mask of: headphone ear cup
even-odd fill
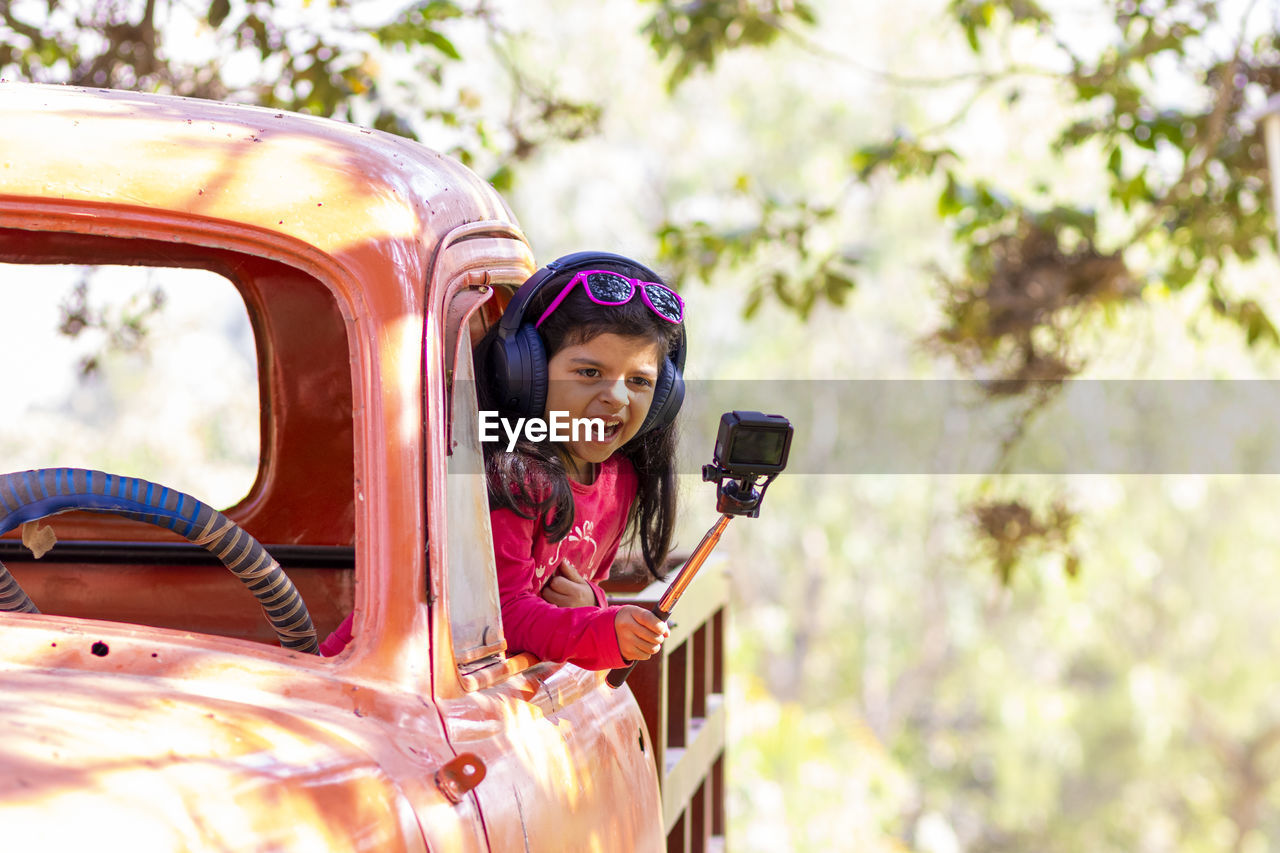
[[[655,384],[653,398],[649,411],[636,437],[655,429],[660,429],[672,422],[680,410],[684,396],[684,381],[681,373],[675,366],[670,358],[665,358],[659,376]]]
[[[510,337],[496,339],[493,357],[493,380],[499,400],[499,405],[523,417],[543,416],[548,388],[548,376],[545,349],[540,336],[532,324],[525,323]]]
[[[520,328],[517,339],[523,350],[527,367],[527,396],[522,400],[523,404],[520,411],[525,417],[540,417],[544,416],[548,392],[549,377],[545,347],[541,338],[533,324],[527,323]]]

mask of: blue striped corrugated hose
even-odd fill
[[[83,469],[51,468],[0,475],[0,535],[25,523],[72,510],[119,515],[168,528],[216,555],[257,599],[284,648],[318,654],[318,640],[308,611],[294,584],[258,541],[220,512],[186,494],[145,480]],[[0,610],[39,612],[9,572],[0,563]]]

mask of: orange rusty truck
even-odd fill
[[[134,93],[0,82],[0,313],[13,320],[56,268],[134,267],[163,277],[200,269],[230,283],[247,316],[257,366],[258,458],[246,496],[226,506],[129,471],[25,463],[18,472],[0,456],[0,665],[0,832],[5,850],[274,850],[341,851],[706,850],[722,846],[724,821],[723,576],[705,570],[689,589],[665,650],[614,691],[599,673],[508,652],[503,638],[478,437],[471,348],[536,264],[511,211],[494,189],[455,161],[408,140],[339,122],[257,108]],[[6,344],[10,384],[59,333],[23,320],[36,346]],[[354,610],[356,640],[334,659],[314,654],[315,644]],[[0,401],[0,435],[21,440],[24,423]],[[192,368],[180,391],[197,394],[219,367]],[[656,601],[662,588],[618,588],[619,601]]]

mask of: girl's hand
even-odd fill
[[[571,564],[565,561],[558,566],[556,573],[540,593],[547,602],[559,607],[572,608],[588,606],[597,606],[598,603],[593,589]]]
[[[649,611],[632,605],[626,605],[619,610],[615,618],[615,629],[621,654],[628,661],[647,660],[660,650],[661,644],[670,633],[668,626]]]

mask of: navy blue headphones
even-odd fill
[[[548,389],[547,356],[542,338],[531,321],[525,319],[526,308],[550,280],[578,270],[600,267],[611,268],[621,265],[639,270],[646,281],[661,281],[655,272],[631,259],[611,253],[585,251],[566,255],[548,264],[533,274],[516,292],[502,315],[489,359],[495,395],[503,407],[524,417],[543,417]],[[683,371],[686,350],[683,323],[673,349],[663,360],[655,386],[651,407],[636,437],[671,423],[681,407],[684,395]]]

